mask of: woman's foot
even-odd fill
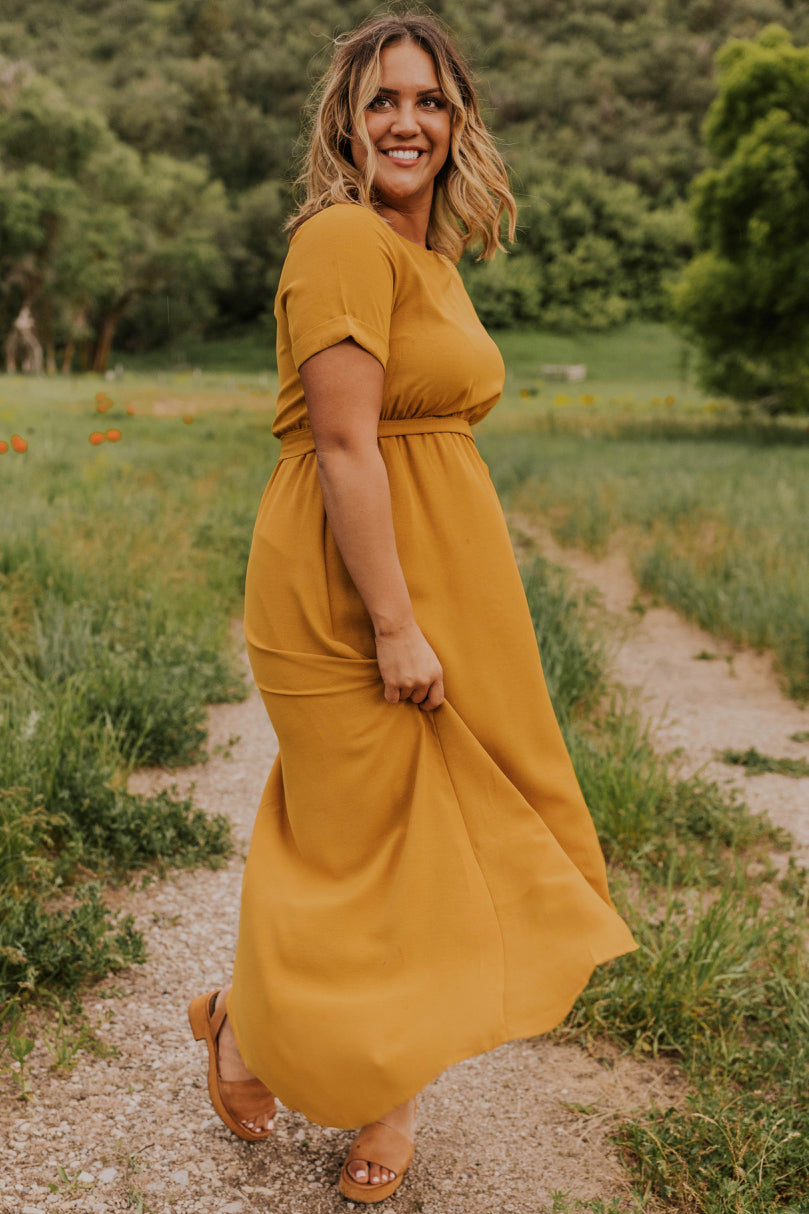
[[[191,1029],[196,1040],[205,1040],[208,1052],[208,1092],[214,1108],[225,1125],[240,1138],[249,1141],[259,1141],[268,1138],[274,1125],[275,1097],[260,1079],[253,1077],[242,1061],[234,1036],[226,1016],[225,991],[212,991],[194,998],[189,1005],[188,1014]]]
[[[226,1082],[241,1082],[255,1078],[245,1065],[241,1057],[233,1030],[229,1019],[226,1014],[220,1029],[217,1040],[218,1063],[219,1077]],[[275,1101],[271,1092],[267,1088],[267,1109],[250,1118],[240,1119],[240,1124],[257,1133],[273,1129],[275,1117]],[[222,989],[217,995],[215,1007],[217,1011],[225,1005],[228,989]]]
[[[349,1176],[359,1185],[367,1185],[370,1191],[376,1187],[387,1184],[396,1179],[398,1173],[378,1162],[359,1158],[350,1161],[346,1166]],[[415,1137],[416,1115],[416,1100],[412,1099],[392,1110],[377,1122],[371,1124],[388,1126],[412,1142]],[[371,1126],[365,1126],[363,1130],[368,1130]]]

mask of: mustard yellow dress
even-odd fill
[[[561,1022],[597,964],[634,948],[630,932],[610,903],[601,850],[549,702],[530,616],[498,498],[469,428],[492,408],[502,389],[504,364],[481,325],[452,262],[397,235],[381,217],[360,205],[340,204],[309,219],[292,238],[277,297],[279,394],[274,432],[282,438],[281,455],[260,503],[246,578],[245,631],[252,668],[281,747],[261,800],[244,876],[240,930],[229,1010],[245,1063],[288,1105],[320,1124],[350,1128],[373,1120],[416,1093],[447,1066],[512,1039],[539,1034]],[[379,443],[389,477],[398,552],[419,624],[443,665],[447,701],[434,713],[385,702],[369,617],[341,559],[325,515],[298,368],[308,357],[350,336],[386,367]]]

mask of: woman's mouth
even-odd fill
[[[396,163],[407,164],[416,162],[426,151],[423,149],[402,149],[394,148],[392,149],[384,149],[383,154]]]

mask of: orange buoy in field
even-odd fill
[[[106,433],[106,439],[111,442],[116,442],[120,440],[122,436],[121,431],[117,429],[109,429]]]
[[[193,415],[185,415],[181,418],[184,424],[189,425],[193,423],[194,419]]]
[[[136,409],[134,405],[131,404],[126,407],[126,411],[127,415],[132,416],[136,415]]]
[[[16,453],[25,453],[28,449],[28,442],[18,434],[14,434],[11,438],[11,446]]]
[[[8,453],[9,448],[9,444],[1,439],[0,441],[0,454]]]
[[[96,431],[91,433],[88,441],[93,445],[99,445],[105,441],[105,435],[101,432]]]

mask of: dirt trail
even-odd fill
[[[549,559],[568,568],[578,580],[599,590],[613,632],[611,664],[615,677],[626,687],[638,691],[644,715],[654,723],[657,742],[663,751],[682,750],[684,771],[702,771],[707,777],[737,788],[753,811],[767,813],[773,822],[792,832],[797,845],[792,853],[800,864],[809,865],[809,779],[774,774],[747,777],[742,768],[731,767],[715,757],[725,749],[746,750],[751,747],[771,756],[809,759],[809,742],[791,741],[791,734],[809,731],[809,713],[781,692],[770,657],[719,639],[682,618],[670,607],[651,605],[650,597],[639,595],[626,552],[615,546],[606,558],[597,559],[579,550],[561,548],[534,520],[515,515],[511,521],[518,539],[522,533]]]
[[[49,1056],[41,1038],[32,1057],[33,1102],[16,1102],[6,1076],[0,1111],[6,1146],[0,1196],[2,1214],[138,1210],[146,1214],[320,1214],[352,1208],[335,1191],[339,1166],[352,1134],[309,1126],[300,1115],[282,1111],[274,1138],[256,1146],[240,1142],[225,1129],[211,1111],[205,1088],[202,1048],[190,1039],[185,1010],[190,996],[227,980],[235,942],[242,859],[276,743],[256,694],[243,703],[210,710],[211,761],[175,776],[181,792],[191,787],[199,805],[231,816],[241,852],[224,870],[177,872],[141,891],[125,890],[119,898],[147,935],[149,963],[102,983],[85,1001],[86,1012],[118,1056],[102,1060],[82,1052],[73,1071],[62,1079],[49,1070]],[[417,1157],[400,1192],[380,1209],[394,1214],[549,1214],[555,1189],[580,1199],[621,1197],[626,1181],[606,1133],[623,1114],[679,1099],[680,1083],[672,1068],[541,1040],[513,1043],[450,1069],[422,1095]],[[682,747],[688,767],[740,785],[749,802],[795,833],[809,857],[809,782],[771,775],[748,780],[713,759],[716,749],[751,746],[775,755],[807,754],[807,747],[789,742],[789,734],[809,727],[809,715],[781,696],[767,659],[735,651],[660,607],[641,615],[628,610],[636,596],[635,584],[620,552],[600,562],[576,552],[562,551],[524,519],[515,521],[548,555],[600,590],[615,628],[614,672],[627,686],[638,688],[665,748]],[[166,772],[142,772],[134,783],[143,792],[173,783]],[[719,661],[695,661],[702,650],[719,655]]]

